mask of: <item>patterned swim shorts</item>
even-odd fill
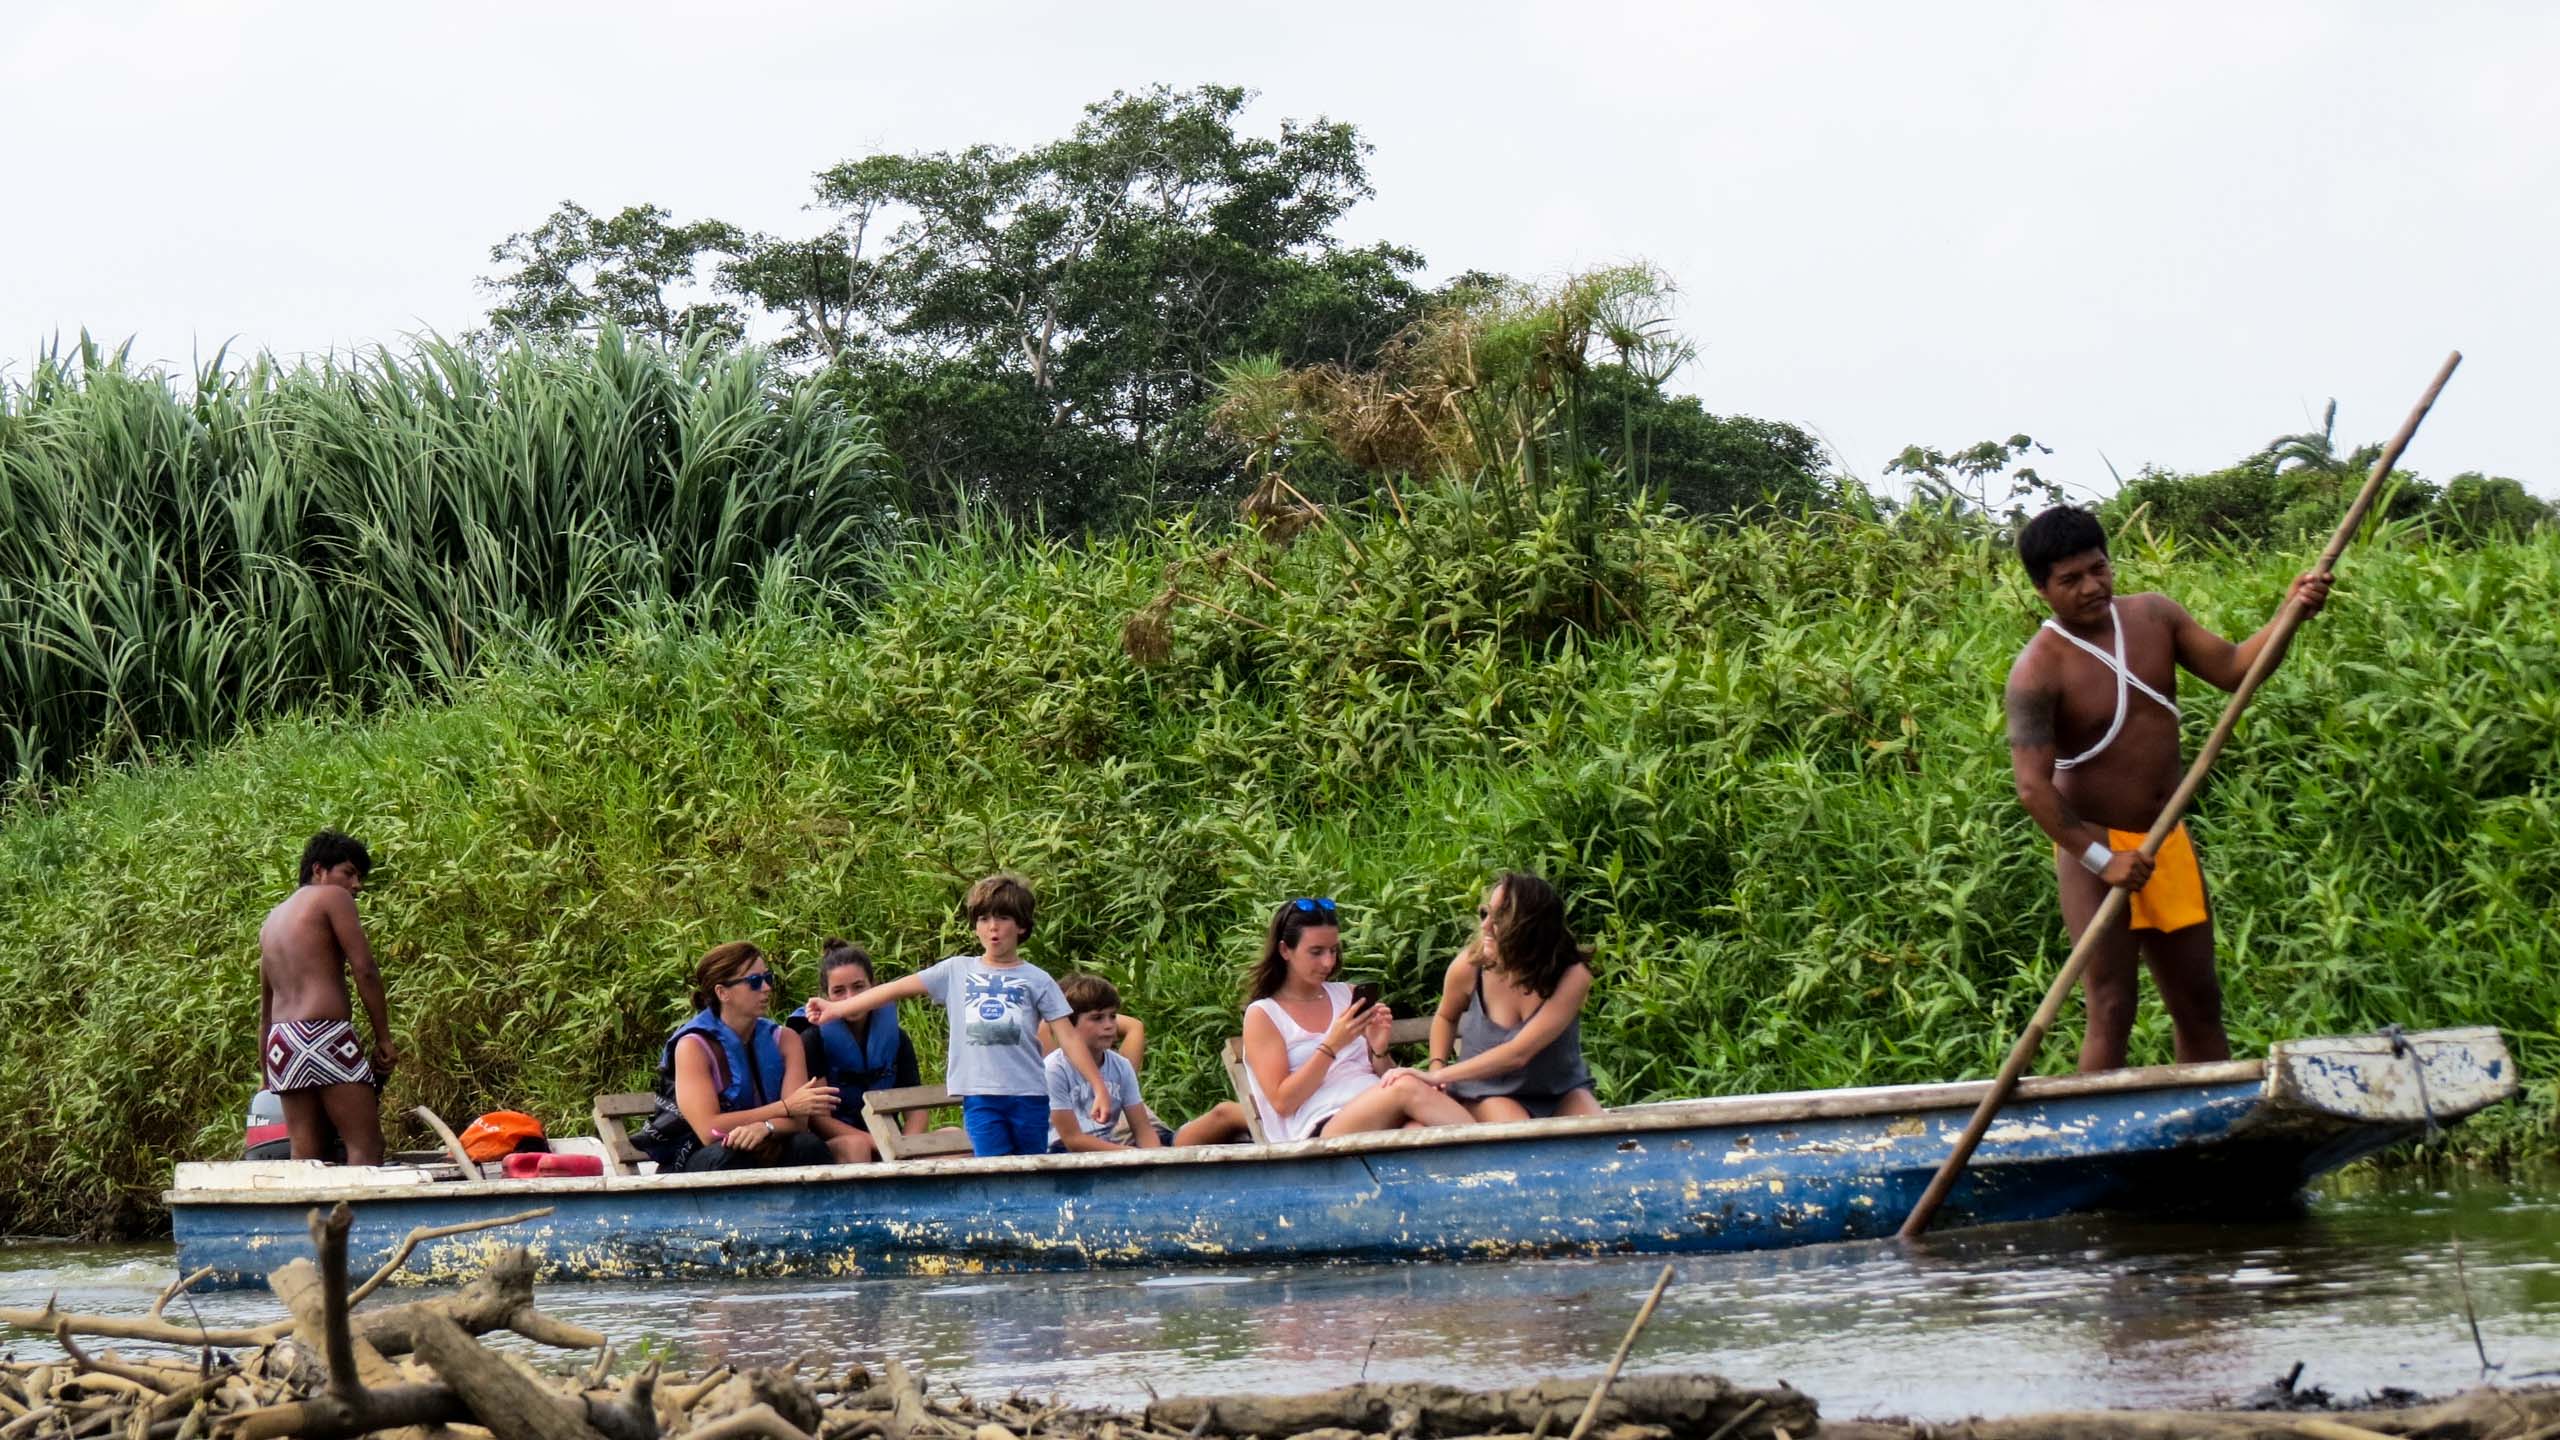
[[[272,1024],[267,1034],[263,1057],[267,1089],[279,1093],[350,1083],[373,1085],[375,1077],[369,1056],[348,1019],[283,1021]]]

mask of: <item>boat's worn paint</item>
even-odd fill
[[[2435,1035],[2419,1035],[2398,1046],[2387,1036],[2310,1039],[2280,1046],[2270,1058],[2269,1087],[2302,1109],[2344,1118],[2386,1120],[2424,1126],[2431,1110],[2437,1120],[2469,1114],[2516,1093],[2513,1063],[2502,1046],[2440,1044]]]
[[[409,1229],[552,1204],[556,1214],[522,1227],[430,1243],[415,1269],[426,1280],[468,1273],[503,1245],[532,1245],[553,1277],[926,1273],[1253,1261],[1428,1259],[1759,1248],[1888,1235],[1953,1143],[1981,1086],[1962,1084],[1751,1097],[1642,1107],[1601,1117],[1360,1136],[1276,1146],[856,1166],[738,1175],[382,1186],[340,1170],[290,1190],[216,1187],[235,1166],[189,1166],[170,1195],[182,1267],[214,1266],[221,1282],[248,1283],[307,1248],[307,1207],[341,1197],[355,1203],[354,1254],[386,1254]],[[2263,1207],[2288,1200],[2310,1176],[2414,1133],[2425,1123],[2411,1059],[2381,1041],[2322,1041],[2279,1047],[2272,1059],[2029,1081],[2001,1114],[1947,1205],[1945,1223],[2029,1220],[2100,1208]],[[2513,1068],[2494,1030],[2410,1036],[2436,1119],[2446,1122],[2515,1093]]]

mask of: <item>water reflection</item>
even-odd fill
[[[2388,1385],[2440,1393],[2480,1378],[2452,1258],[2458,1233],[2486,1345],[2508,1378],[2560,1368],[2560,1173],[2519,1184],[2403,1179],[2331,1190],[2301,1218],[2214,1226],[2071,1221],[1949,1234],[1909,1250],[1873,1243],[1685,1259],[1630,1368],[1712,1370],[1747,1382],[1794,1381],[1833,1414],[1904,1413],[1941,1417],[2087,1405],[2186,1404],[2243,1396],[2303,1361],[2305,1381],[2353,1395]],[[891,1353],[973,1393],[1026,1390],[1109,1404],[1142,1401],[1149,1390],[1311,1389],[1367,1376],[1496,1386],[1547,1373],[1590,1373],[1605,1363],[1661,1262],[1625,1258],[1490,1266],[1458,1264],[747,1284],[550,1286],[545,1306],[608,1333],[626,1354],[660,1353],[681,1364],[876,1361]],[[141,1309],[168,1276],[166,1252],[49,1250],[0,1261],[0,1288],[33,1304],[56,1285],[76,1307]],[[266,1316],[263,1297],[216,1295],[200,1303],[209,1324]]]

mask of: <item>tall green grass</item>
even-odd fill
[[[185,384],[87,342],[0,386],[0,766],[0,782],[51,780],[81,761],[228,738],[244,724],[311,703],[361,701],[458,676],[496,635],[580,636],[633,600],[746,597],[766,566],[828,568],[885,518],[892,494],[869,426],[752,351],[652,348],[609,333],[592,341],[524,343],[490,353],[444,343],[287,368],[265,357],[240,367],[216,358]]]
[[[1586,1037],[1606,1100],[1988,1074],[2062,957],[2048,851],[2011,798],[1997,696],[2036,612],[2008,557],[1958,526],[1831,517],[1714,532],[1632,509],[1591,537],[1569,533],[1570,496],[1529,526],[1493,517],[1469,489],[1408,492],[1411,522],[1372,521],[1352,549],[1321,525],[1285,552],[1177,526],[1077,549],[981,531],[877,552],[853,629],[824,595],[777,579],[745,610],[656,605],[609,628],[594,654],[510,653],[442,704],[414,703],[371,720],[291,719],[183,764],[104,775],[0,831],[0,1104],[0,1225],[98,1231],[145,1225],[170,1159],[232,1152],[255,1071],[253,933],[311,828],[341,824],[371,841],[380,864],[365,898],[409,1060],[390,1097],[460,1116],[505,1104],[577,1124],[590,1093],[642,1079],[701,949],[740,936],[777,948],[796,996],[825,934],[854,935],[902,970],[968,943],[951,907],[970,878],[1001,864],[1029,872],[1043,901],[1028,953],[1049,969],[1099,968],[1155,1028],[1145,1085],[1177,1117],[1218,1097],[1214,1049],[1238,1025],[1238,982],[1273,902],[1311,892],[1343,901],[1353,968],[1382,976],[1400,1009],[1425,1005],[1490,872],[1528,866],[1559,880],[1600,959]],[[2237,1043],[2380,1026],[2497,1023],[2517,1042],[2531,1103],[2456,1136],[2476,1153],[2549,1148],[2560,1060],[2560,741],[2560,536],[2458,551],[2395,534],[2354,551],[2336,600],[2297,645],[2203,798],[2196,826],[2221,913],[2223,970]],[[2128,586],[2168,588],[2218,629],[2243,634],[2272,610],[2294,561],[2137,542],[2119,557]],[[2166,1059],[2165,1022],[2147,1007],[2135,1055]],[[2187,686],[2193,723],[2219,700]]]

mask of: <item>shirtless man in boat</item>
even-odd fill
[[[2123,1067],[2138,989],[2137,961],[2147,964],[2173,1022],[2175,1059],[2186,1062],[2229,1059],[2205,885],[2184,823],[2165,839],[2155,861],[2144,861],[2137,849],[2183,777],[2175,673],[2180,666],[2225,692],[2235,689],[2269,640],[2271,625],[2237,645],[2207,630],[2175,601],[2157,592],[2117,596],[2105,532],[2093,513],[2067,504],[2038,514],[2018,535],[2018,551],[2037,593],[2052,612],[2015,660],[2005,688],[2008,735],[2018,800],[2056,845],[2056,872],[2065,923],[2075,942],[2111,887],[2129,888],[2129,902],[2082,971],[2088,1021],[2078,1068],[2088,1073]],[[2295,579],[2291,593],[2315,614],[2327,598],[2332,577],[2316,572]]]
[[[353,900],[370,870],[370,856],[360,841],[326,829],[311,838],[300,861],[298,889],[270,912],[260,929],[260,1028],[265,1084],[282,1101],[294,1159],[322,1159],[331,1129],[344,1142],[348,1165],[378,1165],[383,1155],[377,1088],[399,1059],[389,1034],[385,993]],[[347,981],[351,973],[367,1008],[373,1039],[369,1049],[356,1038]]]

